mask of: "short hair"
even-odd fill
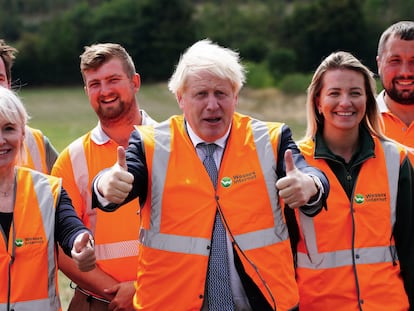
[[[235,92],[238,93],[245,82],[246,78],[246,70],[240,62],[239,53],[228,48],[222,47],[208,39],[204,39],[197,42],[187,49],[184,54],[182,54],[173,74],[169,80],[168,87],[171,92],[176,95],[181,92],[185,88],[188,77],[203,71],[207,71],[212,74],[223,79],[229,79]]]
[[[364,84],[367,97],[366,108],[366,113],[362,121],[362,122],[372,134],[381,138],[384,138],[381,128],[381,119],[376,101],[376,82],[374,78],[374,74],[354,56],[350,53],[342,51],[338,51],[330,54],[329,56],[324,59],[314,73],[312,80],[307,90],[307,98],[306,102],[307,116],[307,129],[304,139],[314,138],[319,126],[323,126],[324,120],[322,115],[320,114],[316,105],[316,99],[320,94],[321,90],[323,87],[323,79],[326,72],[338,69],[346,69],[361,73],[364,79]]]
[[[381,56],[384,50],[384,48],[387,42],[390,37],[396,37],[402,40],[406,40],[409,41],[414,40],[414,22],[412,21],[402,21],[395,23],[388,27],[382,34],[379,41],[377,55]]]
[[[0,57],[2,58],[5,65],[6,72],[6,76],[8,80],[8,82],[11,86],[11,69],[13,65],[15,59],[15,55],[16,55],[18,51],[13,47],[9,45],[7,45],[5,41],[2,39],[0,39]]]
[[[117,58],[121,60],[124,70],[128,77],[131,78],[136,74],[136,71],[134,63],[131,57],[128,53],[125,48],[118,44],[114,43],[99,43],[89,46],[85,46],[84,51],[80,56],[80,69],[84,80],[84,72],[91,69],[96,70],[105,63],[114,58]]]
[[[29,117],[25,108],[22,102],[18,96],[15,92],[9,89],[4,87],[0,87],[0,116],[9,122],[15,124],[24,128],[27,124]]]

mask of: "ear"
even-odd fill
[[[381,58],[378,56],[376,56],[377,68],[378,74],[380,75],[381,62]]]
[[[320,115],[322,114],[321,109],[320,101],[320,97],[321,96],[317,95],[315,97],[315,108]]]
[[[133,77],[132,80],[137,91],[140,89],[141,81],[140,76],[137,72]]]
[[[177,102],[180,109],[183,110],[184,107],[183,96],[181,92],[177,92],[176,97]]]

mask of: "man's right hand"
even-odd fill
[[[98,178],[97,183],[97,188],[101,195],[107,200],[113,203],[119,204],[123,203],[126,198],[131,190],[134,179],[133,175],[127,171],[126,158],[125,150],[122,146],[118,146],[117,151],[117,162],[110,169],[106,171]]]

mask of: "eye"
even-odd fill
[[[358,97],[362,95],[363,94],[359,91],[353,91],[350,93],[352,97]]]
[[[390,60],[389,58],[389,63],[392,64],[398,64],[402,61],[398,58],[391,58]]]
[[[6,125],[4,128],[5,131],[10,132],[14,131],[16,130],[16,126],[14,125]]]
[[[109,82],[112,83],[117,83],[122,79],[118,78],[111,78]]]
[[[208,93],[205,91],[200,91],[196,93],[196,97],[198,98],[202,98],[206,97]]]
[[[99,87],[100,83],[97,81],[93,82],[91,82],[88,84],[88,88],[95,88]]]
[[[328,93],[328,96],[334,97],[338,97],[340,94],[340,92],[338,91],[332,91]]]

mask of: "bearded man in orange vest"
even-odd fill
[[[378,45],[377,59],[378,72],[384,89],[377,97],[377,102],[384,121],[384,131],[387,136],[411,148],[409,155],[412,163],[414,163],[414,21],[401,21],[392,25],[385,30],[381,36]]]
[[[77,285],[68,310],[79,311],[86,310],[90,311],[114,309],[133,310],[132,299],[134,292],[135,267],[138,256],[138,230],[140,218],[137,214],[139,207],[136,202],[132,202],[113,214],[108,214],[91,207],[91,185],[93,177],[101,170],[116,161],[118,145],[127,146],[130,135],[135,125],[156,123],[138,105],[136,94],[140,88],[140,77],[130,56],[121,45],[113,43],[100,43],[86,47],[81,57],[80,67],[84,82],[84,88],[90,103],[99,118],[97,126],[73,142],[62,151],[53,168],[52,174],[63,178],[63,185],[72,199],[73,205],[84,224],[94,233],[97,264],[95,269],[87,273],[80,273],[66,255],[59,257],[59,268]]]

